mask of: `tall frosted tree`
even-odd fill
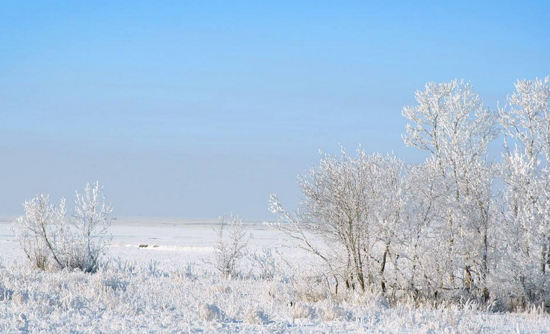
[[[418,105],[404,108],[402,114],[411,122],[406,126],[405,144],[430,152],[430,161],[433,165],[432,171],[439,175],[431,177],[445,190],[445,200],[437,203],[444,221],[432,222],[440,237],[446,240],[447,250],[442,257],[444,270],[448,277],[446,281],[440,283],[442,289],[448,290],[480,288],[487,299],[488,293],[485,280],[489,269],[488,262],[490,243],[490,231],[493,227],[491,210],[494,210],[491,192],[493,177],[493,169],[486,157],[487,146],[498,134],[495,125],[497,116],[484,106],[478,94],[472,91],[471,84],[455,80],[447,83],[427,83],[425,90],[415,93]]]
[[[347,288],[365,291],[374,290],[396,298],[401,294],[418,298],[457,300],[496,301],[513,309],[550,301],[550,112],[550,78],[532,80],[521,80],[516,83],[516,91],[508,97],[506,106],[495,112],[486,107],[468,83],[456,80],[446,83],[430,83],[416,93],[417,105],[403,108],[402,114],[409,120],[404,138],[405,143],[430,153],[425,162],[419,165],[408,166],[395,157],[367,153],[360,148],[355,156],[350,156],[343,149],[340,156],[324,155],[318,165],[298,180],[304,197],[295,215],[287,212],[276,197],[272,195],[271,210],[281,216],[282,223],[277,227],[299,242],[300,247],[318,256],[326,264],[325,276],[331,276],[336,288],[343,282]],[[504,134],[505,151],[501,162],[495,164],[487,154],[488,145],[500,134]]]
[[[446,194],[445,189],[441,187],[441,177],[437,170],[437,165],[434,159],[430,158],[425,163],[410,167],[403,190],[405,204],[402,221],[402,234],[403,252],[401,270],[408,274],[406,284],[404,288],[413,293],[414,297],[432,297],[439,293],[441,285],[448,277],[446,263],[438,258],[438,254],[446,254],[448,247],[445,239],[441,240],[441,232],[445,225],[446,212],[442,210],[446,202]]]
[[[327,267],[326,273],[332,276],[337,290],[340,283],[344,283],[346,288],[364,291],[376,285],[384,292],[396,277],[389,268],[396,266],[398,255],[396,237],[400,232],[402,184],[405,166],[403,162],[393,156],[383,156],[379,154],[368,154],[362,149],[358,149],[356,157],[348,155],[343,148],[340,157],[327,155],[322,157],[318,166],[299,178],[299,184],[304,198],[300,204],[297,214],[293,215],[286,211],[276,196],[272,195],[270,210],[280,215],[282,222],[276,226],[292,238],[300,241],[299,246],[321,258]]]
[[[508,97],[506,106],[499,109],[499,120],[505,136],[505,151],[502,166],[503,178],[506,185],[504,200],[504,215],[508,230],[508,243],[509,247],[508,273],[524,302],[528,301],[537,302],[547,294],[550,287],[550,143],[550,115],[549,104],[550,96],[549,77],[544,79],[520,80],[515,83],[516,91]]]

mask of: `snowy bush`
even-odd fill
[[[270,210],[279,215],[282,223],[273,225],[292,238],[300,242],[300,248],[304,249],[321,259],[326,267],[325,275],[331,278],[336,294],[341,285],[348,289],[366,291],[373,285],[380,286],[383,291],[394,282],[388,269],[397,261],[396,237],[400,232],[399,228],[403,205],[402,194],[405,166],[403,162],[393,156],[383,156],[379,154],[368,154],[360,147],[356,157],[351,156],[342,148],[341,157],[323,156],[317,168],[312,168],[308,174],[300,178],[299,184],[302,190],[304,197],[297,215],[292,215],[284,209],[276,196],[272,195]],[[322,244],[311,242],[314,235],[322,240]]]
[[[55,261],[56,265],[61,266],[63,262],[61,256],[59,247],[63,242],[62,234],[65,229],[65,217],[66,211],[64,198],[58,206],[49,203],[49,196],[45,194],[41,194],[30,200],[25,200],[24,205],[25,215],[16,219],[13,226],[14,233],[24,252],[31,264],[37,268],[45,270],[52,266],[51,261]]]
[[[264,325],[270,322],[270,318],[268,314],[262,309],[257,307],[251,307],[246,311],[245,315],[245,319],[244,319],[247,323],[252,324]]]
[[[106,204],[103,192],[97,182],[93,185],[87,184],[83,193],[76,193],[75,207],[72,216],[66,219],[65,199],[62,199],[59,206],[50,204],[48,195],[42,194],[24,203],[25,214],[14,221],[13,227],[16,237],[32,265],[43,270],[56,268],[61,269],[79,269],[86,272],[94,272],[98,269],[100,258],[103,254],[108,240],[107,229],[110,225],[111,206]]]
[[[229,278],[236,276],[238,274],[237,267],[239,261],[244,257],[249,238],[245,227],[242,220],[239,216],[235,216],[231,215],[228,221],[225,217],[221,217],[221,222],[218,231],[218,241],[215,247],[216,254],[215,259],[214,266],[224,277]]]
[[[299,319],[303,318],[308,319],[312,319],[316,317],[317,316],[315,307],[309,303],[297,302],[290,305],[290,312],[293,318]]]
[[[217,305],[204,303],[200,305],[199,312],[200,316],[202,320],[209,321],[215,321],[219,322],[223,321],[226,317],[225,312],[218,307]]]
[[[274,255],[273,257],[273,252],[272,248],[264,248],[259,252],[254,252],[251,254],[253,262],[252,266],[258,268],[258,272],[257,277],[264,280],[269,280],[274,279],[276,275],[278,270],[276,261]]]
[[[346,311],[344,307],[330,303],[326,303],[326,304],[321,306],[318,310],[319,317],[324,321],[352,320],[353,316],[350,312]]]
[[[76,197],[74,211],[69,222],[68,232],[63,236],[69,239],[64,242],[67,247],[66,253],[65,267],[75,269],[77,268],[86,272],[93,272],[98,269],[99,261],[105,250],[106,243],[110,240],[107,230],[111,223],[110,213],[112,212],[112,207],[105,202],[105,198],[103,191],[98,182],[94,184],[87,184],[82,194],[76,193]]]

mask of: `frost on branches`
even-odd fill
[[[330,282],[336,294],[342,285],[348,290],[377,291],[394,300],[411,297],[432,300],[474,300],[507,309],[524,308],[531,304],[550,304],[550,143],[549,78],[529,81],[521,80],[516,83],[516,92],[509,96],[507,105],[495,111],[487,108],[469,83],[455,80],[447,83],[428,83],[424,90],[416,93],[417,105],[403,108],[403,116],[409,121],[404,138],[406,144],[428,152],[429,156],[423,164],[409,167],[393,156],[370,155],[360,148],[354,158],[342,150],[341,157],[323,156],[318,167],[298,180],[304,197],[295,215],[286,211],[276,196],[272,194],[270,210],[280,216],[280,223],[276,227],[298,242],[297,246],[317,256],[326,265],[322,275]],[[501,134],[504,138],[504,153],[499,163],[487,154],[487,147]]]
[[[501,171],[505,184],[503,215],[508,237],[506,241],[508,245],[504,266],[505,272],[510,278],[509,286],[520,298],[519,303],[548,301],[550,285],[550,136],[550,114],[549,105],[550,95],[549,78],[542,80],[520,80],[515,84],[516,92],[509,96],[506,107],[499,109],[499,119],[505,138],[505,150]]]
[[[341,157],[323,156],[318,168],[312,168],[308,174],[301,177],[299,183],[305,198],[300,204],[300,211],[294,216],[284,209],[276,196],[272,194],[270,210],[280,215],[282,222],[274,226],[300,242],[300,247],[320,257],[325,264],[336,293],[341,285],[349,289],[365,291],[374,284],[384,291],[395,282],[397,273],[387,268],[394,267],[399,260],[399,245],[397,241],[402,231],[397,230],[403,204],[401,198],[404,164],[394,156],[370,155],[360,148],[356,157],[349,156],[342,148]],[[308,235],[318,236],[323,242],[322,246],[312,243]]]
[[[50,269],[79,269],[85,272],[94,272],[98,269],[100,258],[103,254],[108,240],[107,229],[110,225],[110,215],[112,207],[106,204],[102,189],[97,182],[93,185],[87,184],[83,193],[76,193],[75,207],[70,218],[66,217],[65,199],[57,206],[49,203],[49,196],[44,194],[39,195],[31,200],[25,201],[24,206],[25,214],[14,221],[13,229],[19,242],[32,265],[43,270]]]
[[[494,238],[495,218],[491,189],[494,179],[494,167],[485,156],[487,146],[498,134],[495,127],[496,115],[484,106],[478,95],[472,91],[471,85],[456,80],[449,83],[440,84],[428,83],[424,92],[416,92],[417,106],[403,108],[403,114],[412,124],[407,124],[407,133],[404,138],[406,144],[428,151],[431,155],[426,164],[432,167],[430,172],[437,173],[437,186],[444,190],[443,200],[433,203],[440,214],[440,219],[432,225],[434,235],[446,244],[446,248],[440,249],[442,258],[438,261],[434,261],[435,275],[439,277],[439,293],[457,291],[474,292],[486,299],[490,298],[487,283],[488,263]]]
[[[238,263],[245,255],[247,243],[250,237],[247,233],[245,226],[241,217],[231,215],[227,221],[225,217],[221,217],[221,221],[218,231],[217,229],[218,241],[214,248],[216,250],[214,267],[226,278],[230,278],[238,275]]]
[[[58,206],[49,203],[49,195],[41,194],[30,200],[25,200],[24,205],[25,215],[20,217],[14,222],[13,229],[16,237],[32,265],[43,270],[49,269],[53,260],[58,265],[62,265],[62,260],[57,256],[61,256],[58,251],[58,247],[62,242],[62,232],[65,228],[65,217],[66,211],[64,198]]]

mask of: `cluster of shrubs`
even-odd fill
[[[16,237],[29,261],[36,267],[43,270],[64,269],[77,269],[87,272],[95,272],[101,264],[100,260],[105,252],[105,247],[110,238],[107,231],[111,223],[110,213],[112,212],[112,207],[106,203],[102,189],[97,182],[93,184],[87,184],[82,194],[77,192],[72,213],[68,218],[66,211],[66,200],[62,198],[59,205],[51,204],[48,195],[42,194],[24,202],[24,208],[25,214],[14,221],[13,227]]]

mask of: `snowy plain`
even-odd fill
[[[217,239],[217,220],[191,220],[156,218],[121,218],[114,220],[110,230],[112,238],[105,257],[107,264],[98,273],[88,274],[77,272],[44,272],[33,270],[29,267],[11,229],[12,217],[0,218],[0,333],[234,333],[522,333],[550,333],[550,316],[536,310],[517,314],[485,312],[472,307],[454,306],[414,307],[410,305],[389,306],[383,297],[356,295],[343,301],[323,295],[298,284],[295,275],[315,269],[315,261],[308,255],[289,247],[284,235],[259,222],[250,222],[246,224],[251,237],[248,248],[249,256],[241,265],[242,277],[230,279],[222,278],[212,265]],[[277,266],[267,279],[253,259],[254,254],[270,258]],[[300,293],[300,288],[304,289],[309,293]]]

